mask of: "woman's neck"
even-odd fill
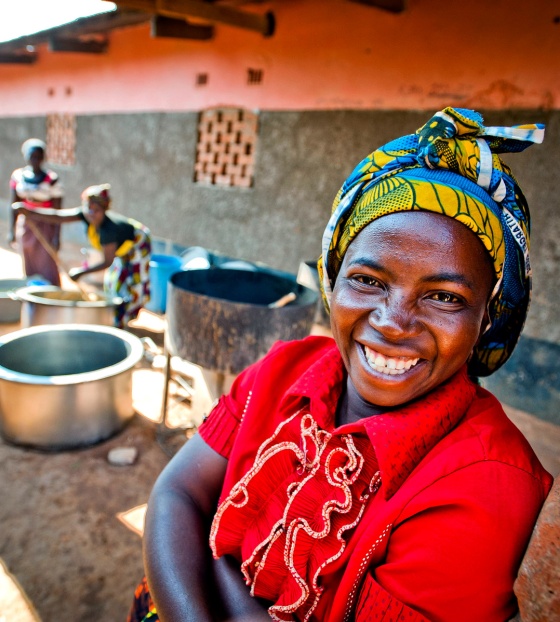
[[[387,407],[380,407],[370,403],[362,398],[355,388],[349,377],[347,377],[346,386],[339,401],[336,417],[336,423],[337,427],[346,424],[355,422],[368,417],[381,414],[391,409]]]

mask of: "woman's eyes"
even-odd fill
[[[361,274],[352,277],[354,281],[356,281],[361,284],[372,287],[382,287],[381,283],[373,277]]]
[[[454,304],[456,305],[464,302],[463,298],[457,295],[447,291],[438,291],[428,293],[425,297],[419,293],[415,294],[422,298],[449,305]],[[364,274],[357,274],[350,277],[350,280],[368,288],[373,288],[391,291],[391,287],[385,284],[376,278],[372,276]]]
[[[429,298],[438,302],[447,303],[447,304],[454,303],[458,303],[462,302],[462,299],[455,295],[448,292],[437,292],[430,295]]]

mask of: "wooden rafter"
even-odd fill
[[[117,11],[81,18],[68,24],[47,29],[31,35],[27,35],[4,42],[0,42],[0,56],[6,59],[5,62],[26,63],[33,63],[36,58],[35,53],[30,53],[26,50],[44,44],[50,44],[52,39],[63,40],[78,40],[85,42],[88,35],[98,36],[99,35],[106,36],[106,33],[114,29],[148,22],[150,18],[149,14],[133,11]]]
[[[37,59],[37,55],[34,53],[9,53],[11,52],[4,53],[0,52],[0,64],[31,64],[35,63]]]
[[[272,36],[275,27],[273,14],[269,12],[262,14],[244,11],[232,7],[199,0],[115,0],[118,8],[137,10],[175,19],[186,19],[193,17],[212,22],[222,23],[258,32],[265,36]]]
[[[153,15],[151,22],[151,36],[158,37],[181,38],[195,40],[208,40],[213,37],[214,31],[213,26],[209,25],[192,24],[183,19],[179,20],[159,15]]]
[[[55,52],[72,52],[98,54],[105,53],[108,48],[108,39],[94,40],[82,40],[78,38],[58,37],[53,37],[49,39],[49,50]]]
[[[357,2],[386,10],[397,13],[404,11],[406,7],[407,0],[351,0]]]

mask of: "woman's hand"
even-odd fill
[[[25,214],[27,210],[26,209],[25,204],[22,202],[15,202],[11,204],[11,205],[14,215],[16,215]]]
[[[80,268],[73,268],[69,270],[68,274],[70,278],[74,281],[78,281],[78,280],[82,275],[83,277],[84,271]]]
[[[7,235],[6,238],[8,244],[12,249],[16,249],[17,245],[16,241],[15,232],[12,230],[10,230]]]

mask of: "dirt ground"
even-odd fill
[[[141,537],[117,516],[146,503],[155,480],[176,450],[186,441],[186,432],[173,432],[157,423],[162,403],[164,376],[161,369],[144,360],[133,373],[133,397],[136,414],[128,425],[112,438],[93,446],[77,450],[49,452],[11,445],[0,437],[0,559],[25,593],[43,622],[125,621],[135,587],[143,573]],[[193,414],[188,402],[181,401],[180,388],[171,383],[168,419],[170,425],[182,424]],[[0,278],[17,278],[21,269],[19,257],[4,244],[5,235],[0,225]],[[138,452],[137,460],[132,466],[112,466],[107,459],[108,452],[115,447],[135,447]],[[0,620],[14,622],[32,619],[25,615],[21,618],[4,608],[8,598],[0,586]],[[207,410],[208,393],[199,396],[193,405]],[[19,329],[20,325],[0,324],[0,335]],[[68,249],[67,260],[74,261],[80,249]],[[138,333],[152,336],[160,344],[162,335],[147,330]]]
[[[102,620],[124,621],[131,603],[134,589],[143,572],[141,537],[118,518],[119,514],[146,503],[153,484],[171,456],[186,440],[185,432],[161,434],[163,428],[155,422],[160,413],[163,387],[163,374],[157,365],[145,361],[134,371],[133,392],[136,414],[128,426],[109,440],[84,449],[51,453],[11,445],[0,439],[0,557],[33,604],[42,622],[90,622]],[[526,435],[547,468],[556,475],[560,472],[560,428],[513,409],[507,409],[510,416]],[[202,388],[202,380],[197,378],[195,384],[199,389],[191,406],[172,397],[169,419],[172,426],[191,416],[200,417],[211,402],[209,393]],[[19,277],[20,259],[4,245],[5,235],[0,220],[0,278]],[[107,460],[108,451],[116,447],[134,447],[139,451],[137,460],[132,466],[112,466]],[[19,618],[4,606],[6,602],[0,585],[0,621],[22,622],[37,618]],[[67,249],[69,264],[79,256],[79,249]],[[0,325],[0,334],[14,330],[19,326]],[[161,341],[161,334],[156,332],[153,336]]]

